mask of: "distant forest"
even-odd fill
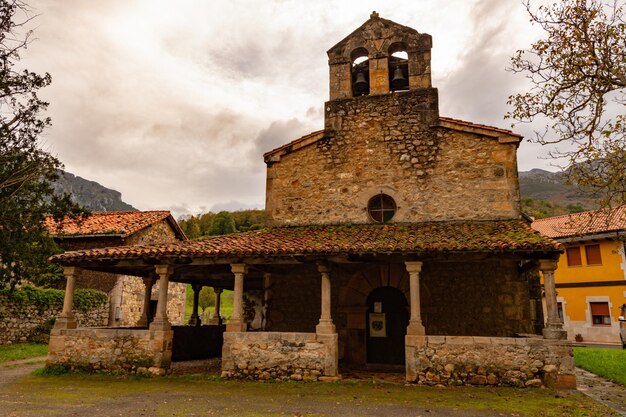
[[[256,209],[257,210],[246,210],[230,212],[224,211],[217,213],[210,212],[195,216],[181,217],[178,221],[181,228],[190,239],[194,239],[206,236],[213,236],[253,230],[261,229],[267,226],[267,217],[265,211]],[[524,197],[522,200],[522,210],[527,214],[536,219],[544,218],[585,211],[589,210],[578,204],[560,205],[543,200]]]
[[[260,229],[265,227],[267,217],[264,210],[242,210],[233,212],[223,211],[216,213],[211,212],[189,217],[190,216],[179,218],[178,223],[189,239],[194,239],[206,236],[214,236]]]

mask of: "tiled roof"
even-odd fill
[[[462,120],[445,117],[441,117],[438,119],[442,122],[452,123],[468,127],[491,131],[498,133],[500,133],[517,137],[522,138],[522,135],[517,134],[509,130],[499,128],[491,126],[464,121]]]
[[[562,238],[580,235],[598,234],[619,231],[626,231],[626,204],[616,208],[591,211],[535,220],[532,224],[532,228],[538,231],[544,235],[553,238]]]
[[[64,264],[91,259],[121,259],[151,257],[163,258],[184,256],[206,258],[257,256],[368,254],[470,252],[492,252],[501,253],[524,252],[551,252],[560,251],[558,243],[535,232],[522,220],[503,221],[473,222],[436,222],[412,224],[360,225],[328,225],[289,227],[281,227],[215,237],[202,240],[145,246],[135,246],[95,249],[70,252],[53,256],[51,261]]]
[[[51,216],[47,217],[45,223],[48,230],[51,235],[59,237],[84,237],[98,235],[118,235],[124,237],[128,236],[164,219],[168,219],[171,215],[169,211],[135,211],[121,212],[94,212],[84,219],[78,219],[66,218],[62,220],[60,226]],[[184,235],[172,217],[170,223],[178,235]]]

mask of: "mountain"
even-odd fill
[[[573,205],[593,209],[597,208],[598,206],[594,196],[581,192],[576,186],[567,183],[566,173],[560,172],[551,172],[540,169],[532,169],[532,170],[519,172],[520,193],[523,198],[529,198],[547,201],[551,203],[566,206]]]
[[[122,201],[120,192],[105,187],[96,182],[85,179],[67,172],[60,172],[59,179],[53,185],[55,193],[60,195],[65,193],[69,193],[74,201],[95,212],[104,211],[138,211],[134,207]]]

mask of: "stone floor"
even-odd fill
[[[611,408],[623,416],[626,416],[626,387],[620,385],[609,381],[594,374],[579,368],[576,368],[578,390],[599,402]]]

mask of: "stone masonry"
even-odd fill
[[[332,353],[325,342],[318,339],[315,333],[290,333],[268,332],[253,333],[225,332],[224,337],[224,347],[222,355],[222,378],[265,380],[272,379],[302,381],[311,381],[324,380],[326,376],[327,359]]]
[[[539,338],[508,338],[449,336],[406,336],[406,355],[407,381],[430,385],[503,385],[523,387],[539,387],[544,385],[554,388],[575,388],[574,362],[570,343],[563,340],[546,340]]]
[[[50,339],[47,366],[62,366],[72,370],[77,369],[89,372],[98,372],[130,374],[142,374],[163,375],[169,367],[171,359],[172,331],[160,331],[129,329],[110,329],[106,328],[94,329],[81,328],[83,329],[70,329],[54,330]]]
[[[37,332],[40,327],[49,319],[57,316],[61,311],[61,306],[42,309],[38,306],[22,302],[18,303],[8,301],[5,297],[0,297],[0,345],[26,341]],[[105,305],[99,308],[85,312],[80,311],[76,311],[76,316],[79,326],[90,327],[106,326],[108,315],[108,306]]]

